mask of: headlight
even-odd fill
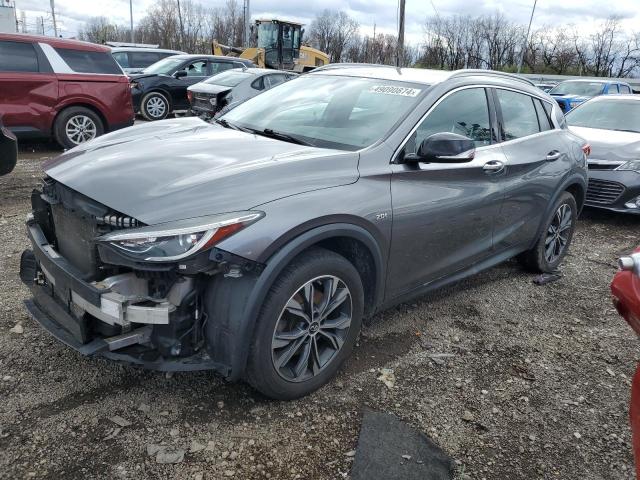
[[[263,217],[265,213],[250,211],[190,219],[159,226],[153,226],[113,232],[98,238],[98,241],[112,246],[140,260],[155,262],[163,262],[179,260],[212,246]]]
[[[640,173],[640,159],[636,160],[631,160],[616,168],[616,170],[621,171],[634,171]]]
[[[139,84],[138,82],[132,81],[130,83],[130,87],[131,89],[138,88]]]

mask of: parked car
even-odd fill
[[[613,302],[618,312],[634,330],[636,334],[640,335],[640,247],[634,253],[619,260],[620,271],[614,277],[611,287]],[[629,416],[632,430],[633,446],[636,468],[636,476],[640,479],[640,364],[638,364],[632,382]]]
[[[107,42],[107,45],[111,47],[111,51],[114,58],[127,74],[138,74],[151,65],[167,57],[175,55],[183,55],[187,52],[167,49],[161,49],[156,46],[147,46],[117,42]]]
[[[42,195],[32,195],[33,212],[26,225],[33,248],[22,253],[21,276],[33,293],[30,313],[47,331],[79,351],[162,370],[214,369],[230,380],[243,378],[270,398],[290,399],[307,394],[329,381],[352,351],[364,316],[453,282],[517,255],[531,270],[554,271],[566,255],[585,196],[587,177],[584,141],[561,126],[562,113],[550,97],[525,79],[498,72],[469,70],[450,72],[377,66],[343,66],[317,70],[251,98],[211,124],[193,116],[148,123],[102,137],[46,163]]]
[[[135,111],[149,121],[160,120],[175,112],[188,110],[187,88],[210,77],[228,69],[254,67],[253,63],[248,60],[232,57],[205,55],[178,55],[163,59],[148,67],[140,75],[131,75],[131,92]]]
[[[33,35],[0,34],[0,110],[5,125],[19,137],[53,137],[63,148],[70,148],[108,132],[132,125],[134,118],[128,80],[120,67],[111,55],[108,47],[72,40]]]
[[[0,118],[0,176],[8,174],[13,170],[17,162],[17,139],[13,133],[3,126],[1,115]]]
[[[187,88],[187,96],[191,106],[191,113],[207,118],[212,117],[217,113],[224,114],[245,101],[273,87],[297,77],[297,73],[276,70],[253,68],[244,68],[225,71],[208,79]]]
[[[601,96],[590,100],[567,114],[566,119],[571,131],[588,141],[591,147],[591,154],[588,161],[589,173],[589,181],[586,200],[586,205],[620,212],[640,214],[640,96],[632,95],[620,95],[616,96]]]
[[[601,95],[620,94],[631,94],[632,90],[629,84],[623,82],[604,80],[579,79],[575,80],[567,80],[560,83],[547,92],[558,102],[563,112],[567,112],[591,98]]]
[[[540,89],[544,91],[544,92],[548,92],[552,89],[558,84],[555,83],[536,83],[535,86]]]

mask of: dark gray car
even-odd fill
[[[329,381],[352,351],[364,317],[518,255],[534,271],[556,270],[567,251],[586,192],[586,157],[583,140],[565,129],[557,103],[529,82],[507,74],[482,71],[448,72],[368,66],[324,67],[244,102],[212,125],[193,117],[146,124],[109,134],[70,150],[43,166],[46,174],[41,191],[32,196],[33,212],[26,224],[33,248],[22,255],[21,276],[34,294],[27,306],[33,317],[57,338],[86,355],[97,355],[160,370],[214,369],[230,380],[244,379],[269,397],[288,399],[307,394]]]
[[[187,89],[187,94],[191,107],[191,112],[206,119],[226,113],[245,101],[278,85],[297,77],[297,73],[259,68],[246,68],[240,69],[236,68],[219,74],[192,86]]]

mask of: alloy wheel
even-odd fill
[[[351,293],[345,283],[337,277],[328,275],[315,278],[302,285],[291,297],[283,309],[276,324],[272,340],[272,358],[273,366],[280,376],[289,381],[297,382],[306,381],[322,372],[337,355],[345,341],[352,321],[352,302]]]
[[[545,258],[548,263],[552,264],[560,258],[567,246],[568,241],[570,237],[572,225],[572,211],[570,206],[565,203],[558,208],[548,229],[547,236],[545,242]]]
[[[65,126],[65,132],[67,137],[73,144],[78,145],[87,141],[91,140],[96,137],[97,131],[97,127],[94,121],[90,117],[83,115],[75,115],[68,120]]]
[[[147,100],[146,105],[146,109],[149,115],[154,118],[161,118],[165,114],[167,107],[165,102],[160,96],[154,96]]]

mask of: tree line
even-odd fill
[[[557,27],[547,26],[532,30],[522,53],[526,35],[526,26],[510,21],[501,13],[481,16],[463,15],[433,16],[425,19],[423,43],[416,45],[405,45],[400,64],[448,70],[464,68],[483,68],[507,71],[515,71],[522,56],[522,72],[529,73],[626,77],[640,75],[640,32],[631,33],[623,31],[620,19],[613,17],[603,21],[588,34],[570,26]],[[227,0],[223,7],[207,8],[190,0],[159,0],[138,23],[134,30],[135,41],[193,53],[209,53],[212,39],[224,44],[241,46],[244,38],[244,26],[242,9],[237,0]],[[343,11],[326,10],[316,16],[306,30],[303,41],[327,53],[331,62],[348,62],[386,64],[396,64],[397,36],[383,33],[363,34],[357,21]],[[97,43],[108,41],[130,41],[129,27],[110,23],[105,17],[92,18],[80,33],[80,38]]]

